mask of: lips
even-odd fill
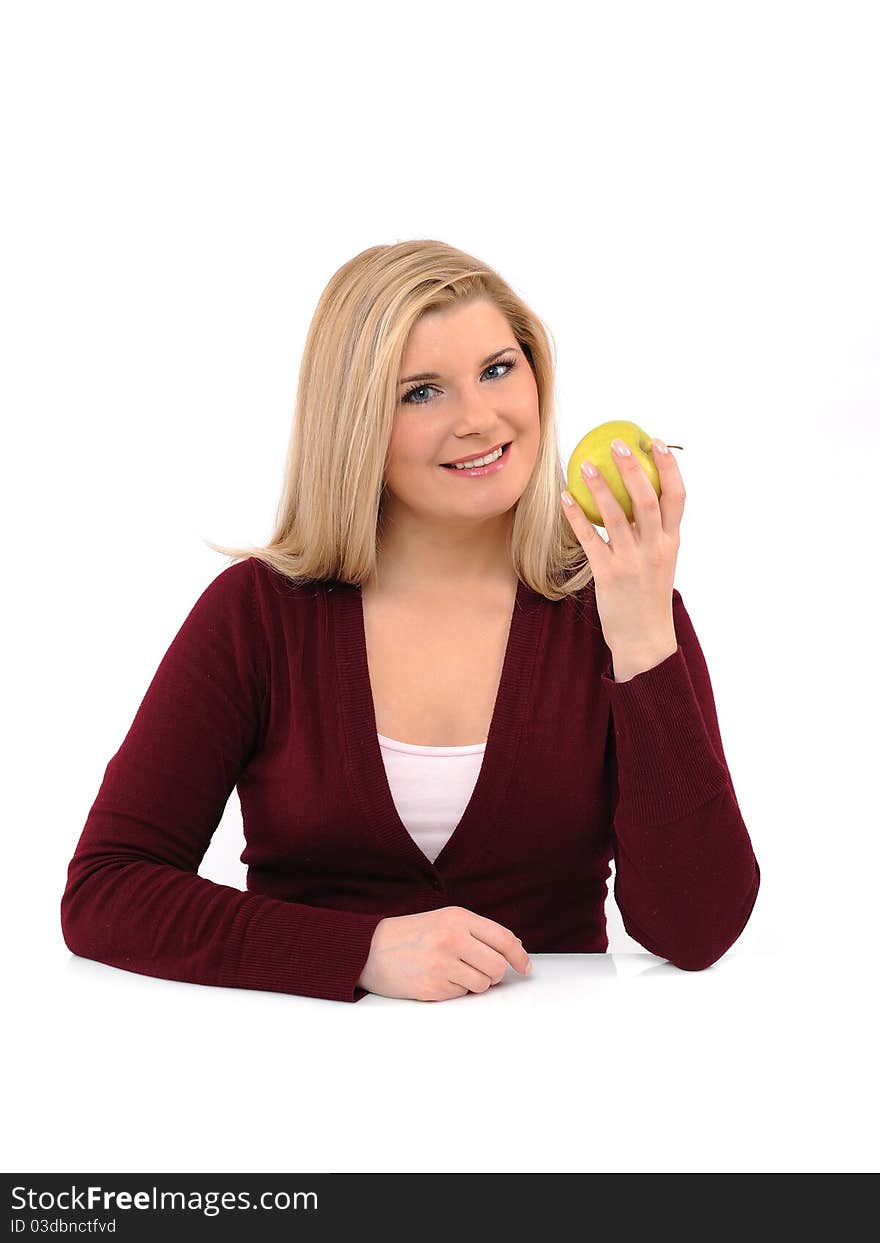
[[[500,448],[506,450],[511,442],[500,442],[481,452],[474,453],[447,463],[443,463],[440,465],[449,468],[454,468],[457,463],[469,462],[479,458],[483,458],[493,453]]]

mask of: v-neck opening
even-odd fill
[[[335,584],[343,589],[324,596],[327,608],[338,608],[333,627],[337,658],[336,669],[341,708],[341,730],[346,770],[353,794],[359,799],[368,822],[381,841],[394,853],[408,855],[431,881],[471,857],[491,833],[503,812],[524,722],[530,711],[534,661],[529,659],[536,646],[543,598],[518,579],[498,687],[479,774],[461,817],[433,863],[421,849],[401,819],[392,794],[380,746],[368,660],[362,591],[357,584]]]

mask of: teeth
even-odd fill
[[[455,464],[454,469],[467,469],[489,464],[497,460],[502,454],[503,450],[503,446],[488,456],[473,459],[467,462]]]

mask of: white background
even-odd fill
[[[0,24],[2,231],[5,835],[6,1123],[0,1164],[7,1170],[656,1170],[876,1170],[875,1047],[878,699],[876,613],[880,243],[878,12],[872,3],[446,4],[46,3],[5,3]],[[442,238],[494,265],[545,321],[557,347],[561,460],[593,425],[628,418],[675,445],[688,493],[676,580],[707,656],[734,786],[763,872],[760,898],[742,938],[709,972],[685,973],[639,953],[609,901],[612,959],[537,956],[534,978],[434,1007],[369,997],[355,1005],[154,981],[72,957],[61,939],[59,905],[69,860],[103,775],[168,644],[205,585],[228,564],[201,541],[253,544],[270,535],[306,330],[322,289],[340,265],[368,246],[416,237]],[[240,812],[233,797],[200,871],[244,888]]]

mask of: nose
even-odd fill
[[[457,405],[457,418],[454,416],[454,435],[461,436],[483,434],[492,427],[498,417],[493,396],[486,391],[485,385],[481,387],[476,385],[472,388],[466,387],[462,390],[462,395]]]

